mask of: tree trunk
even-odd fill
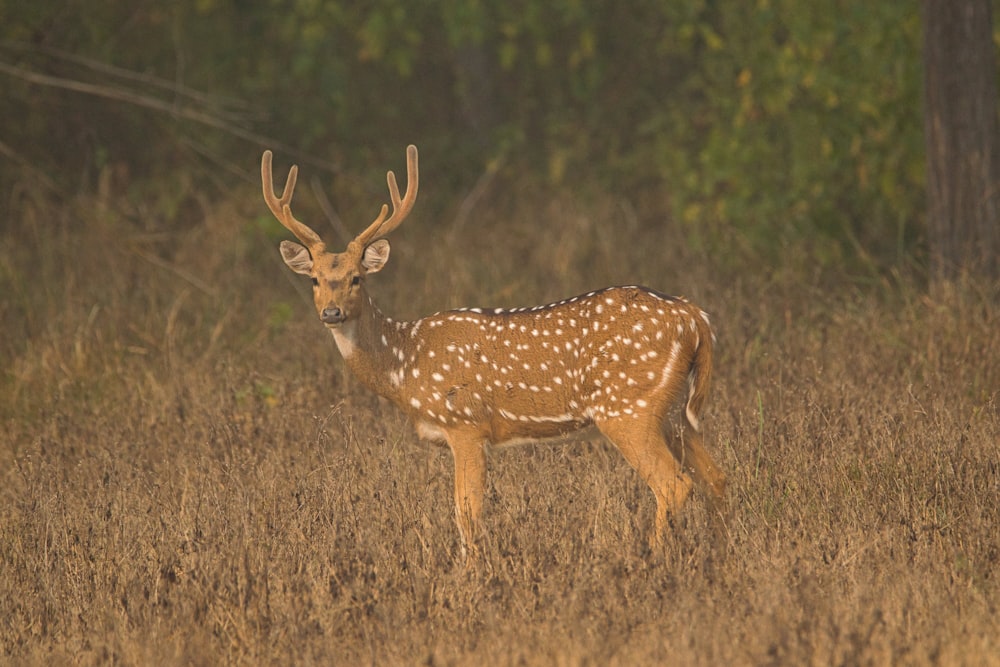
[[[933,277],[937,280],[948,280],[965,271],[988,278],[1000,278],[1000,229],[1000,149],[997,112],[997,66],[992,34],[991,0],[923,0],[924,38],[924,117],[928,172],[928,226]]]

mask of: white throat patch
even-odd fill
[[[355,334],[355,324],[351,322],[335,328],[330,329],[333,335],[338,348],[343,358],[347,359],[353,355],[356,351]]]

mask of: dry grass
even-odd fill
[[[714,393],[705,420],[712,450],[732,481],[729,512],[717,514],[698,493],[680,517],[665,552],[648,555],[641,546],[652,519],[652,496],[618,454],[601,440],[507,450],[491,457],[484,562],[474,570],[463,569],[452,514],[450,457],[446,451],[421,443],[398,413],[349,378],[305,298],[307,287],[286,271],[270,241],[248,224],[263,209],[248,189],[245,205],[209,209],[182,234],[161,237],[107,206],[19,201],[0,250],[2,396],[0,468],[0,661],[19,664],[287,664],[1000,664],[1000,509],[1000,311],[996,291],[966,283],[930,299],[905,278],[861,288],[844,277],[747,268],[719,277],[710,258],[691,255],[663,230],[615,201],[584,207],[564,201],[534,216],[480,217],[457,229],[416,216],[394,238],[393,260],[374,286],[384,310],[404,318],[455,305],[527,305],[612,283],[639,282],[690,296],[711,313],[721,335]]]

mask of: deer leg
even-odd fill
[[[724,497],[727,484],[727,477],[716,464],[704,446],[704,441],[700,432],[686,420],[678,437],[666,436],[671,452],[687,471],[694,472],[694,477],[700,482],[707,486],[712,495],[718,500]]]
[[[595,422],[598,428],[621,452],[653,492],[657,506],[654,530],[650,537],[650,547],[655,548],[662,546],[670,515],[678,511],[691,491],[693,481],[683,471],[675,457],[671,454],[661,429],[662,424],[656,418],[629,417]]]
[[[469,551],[476,552],[476,540],[480,532],[480,518],[482,510],[485,482],[486,458],[483,443],[480,439],[449,437],[449,445],[453,454],[455,469],[455,493],[456,517],[462,540],[463,555],[468,557]]]
[[[725,494],[727,482],[726,476],[716,464],[705,448],[702,436],[694,426],[685,420],[682,436],[684,462],[691,465],[698,479],[707,485],[716,498],[722,498]]]

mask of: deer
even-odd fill
[[[706,450],[699,423],[711,383],[714,334],[708,315],[688,300],[636,285],[603,288],[545,305],[508,309],[468,307],[438,313],[412,321],[397,321],[383,314],[365,288],[367,279],[385,267],[391,249],[386,237],[407,218],[414,206],[419,186],[417,148],[411,145],[406,148],[407,189],[401,198],[393,170],[386,173],[392,211],[384,203],[375,220],[340,252],[331,252],[317,233],[294,216],[290,208],[299,170],[291,166],[280,198],[274,191],[271,150],[264,151],[260,165],[264,199],[273,216],[300,241],[282,240],[279,253],[291,271],[311,278],[314,306],[323,326],[330,331],[347,366],[364,386],[394,403],[414,423],[419,438],[450,447],[454,465],[454,504],[462,552],[468,560],[478,552],[488,449],[556,438],[593,426],[622,453],[651,490],[656,502],[655,523],[649,537],[649,548],[662,547],[671,518],[681,508],[693,488],[692,474],[717,498],[723,498],[727,479]],[[666,419],[686,390],[679,444],[665,435]]]

